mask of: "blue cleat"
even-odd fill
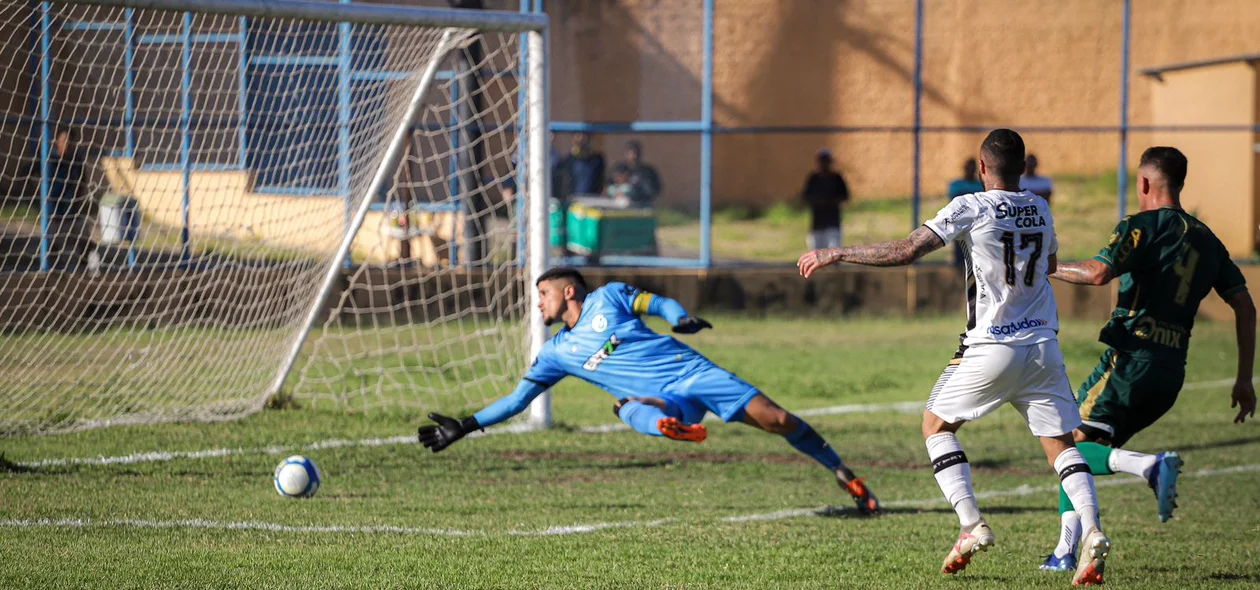
[[[1077,557],[1073,554],[1068,554],[1062,557],[1057,556],[1052,554],[1048,556],[1045,561],[1040,567],[1041,570],[1051,572],[1074,572],[1077,568]]]
[[[1160,452],[1156,457],[1156,463],[1147,481],[1155,493],[1158,501],[1158,514],[1161,522],[1166,522],[1172,517],[1174,509],[1177,508],[1176,500],[1177,496],[1177,482],[1184,462],[1175,451]]]

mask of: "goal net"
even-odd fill
[[[0,77],[0,100],[6,120],[0,142],[0,435],[65,432],[109,425],[234,419],[257,411],[278,394],[304,404],[359,410],[384,407],[459,410],[501,395],[524,370],[542,330],[531,318],[529,278],[545,266],[544,219],[545,206],[546,178],[527,172],[545,163],[542,51],[545,16],[309,2],[229,0],[97,0],[35,3],[3,0],[0,7],[4,70]]]

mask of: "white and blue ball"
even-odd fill
[[[296,455],[285,459],[277,466],[274,476],[274,487],[281,496],[293,498],[308,498],[314,496],[318,490],[322,480],[320,472],[313,461],[304,456]]]

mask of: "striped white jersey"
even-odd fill
[[[963,344],[967,346],[984,343],[1030,344],[1057,339],[1058,323],[1056,302],[1048,277],[1048,258],[1058,252],[1053,218],[1046,200],[1028,191],[991,190],[956,197],[924,225],[947,243],[956,240],[962,243],[967,262],[968,322]]]

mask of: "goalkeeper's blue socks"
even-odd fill
[[[843,467],[843,463],[840,457],[824,439],[807,423],[803,419],[796,417],[798,424],[796,429],[785,436],[786,441],[799,451],[809,456],[833,472]]]
[[[657,407],[637,401],[627,401],[622,404],[618,413],[619,418],[625,423],[638,432],[652,436],[663,436],[657,425],[659,420],[670,416]]]

